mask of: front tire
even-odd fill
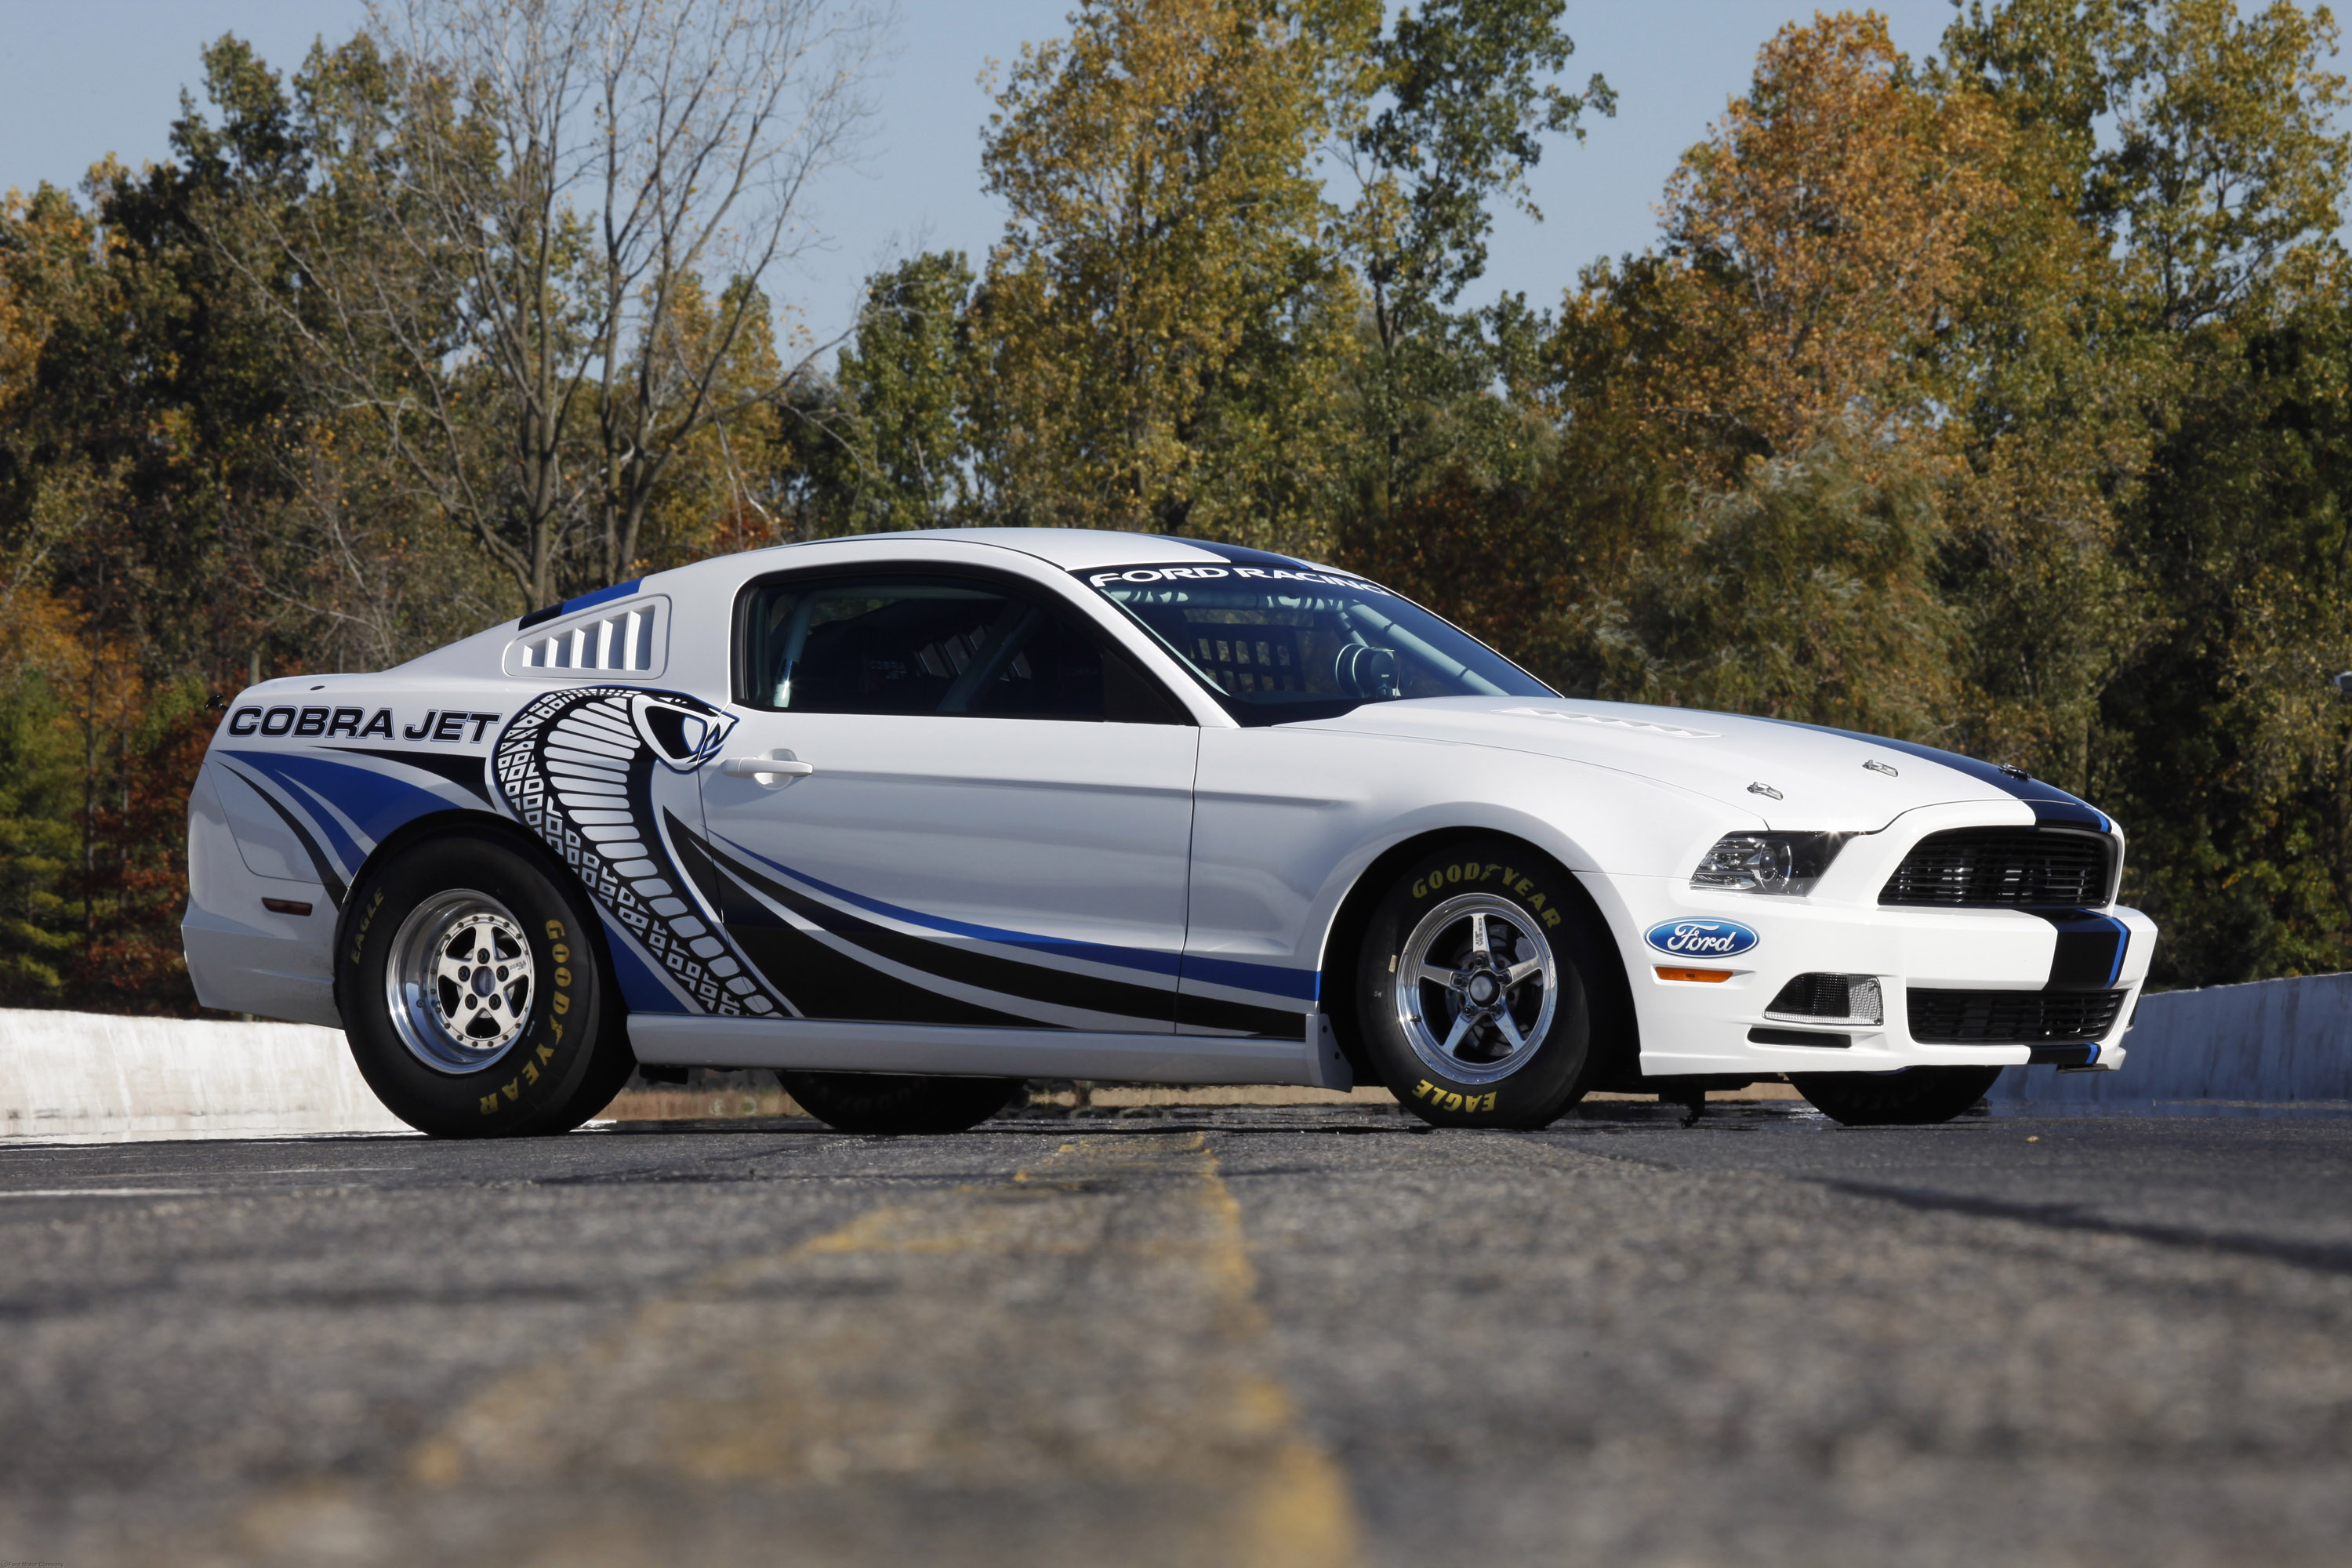
[[[337,997],[357,1067],[381,1100],[401,1120],[432,1136],[459,1138],[529,1136],[569,1131],[611,1102],[634,1066],[615,984],[602,950],[594,915],[577,890],[512,845],[489,835],[461,833],[425,840],[390,856],[354,889],[336,952]]]
[[[1380,1078],[1402,1103],[1434,1125],[1534,1129],[1548,1125],[1574,1105],[1599,1079],[1604,1057],[1620,1046],[1628,1029],[1606,966],[1615,962],[1568,874],[1546,858],[1505,839],[1473,839],[1429,854],[1403,868],[1373,911],[1358,957],[1355,1006],[1363,1045]]]
[[[1998,1067],[1926,1067],[1883,1074],[1848,1073],[1790,1074],[1790,1082],[1818,1110],[1846,1126],[1929,1125],[1948,1121],[1974,1106],[1992,1086],[2002,1069]]]
[[[839,1131],[862,1134],[943,1134],[964,1131],[1002,1110],[1023,1087],[1023,1080],[867,1073],[779,1070],[778,1079],[804,1110]]]

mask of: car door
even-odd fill
[[[869,571],[780,576],[753,584],[738,602],[736,725],[701,781],[707,842],[690,852],[732,939],[797,1015],[811,1018],[1171,1033],[1184,934],[1192,782],[1199,731],[1181,707],[1072,607],[1035,584],[965,571]]]

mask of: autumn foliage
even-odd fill
[[[173,926],[183,893],[180,813],[216,699],[261,673],[384,667],[553,596],[717,552],[846,531],[1003,522],[1144,530],[1282,549],[1371,572],[1453,616],[1569,694],[1721,708],[1879,731],[2009,762],[2102,802],[2136,832],[2128,893],[2165,924],[2158,981],[2198,984],[2352,964],[2352,709],[2326,681],[2352,655],[2352,269],[2336,237],[2351,158],[2333,16],[2279,0],[1967,0],[1932,55],[1906,58],[1874,13],[1815,14],[1761,37],[1752,75],[1677,164],[1654,245],[1580,267],[1570,214],[1551,299],[1481,290],[1495,215],[1531,204],[1528,173],[1616,104],[1601,75],[1571,85],[1563,0],[1089,0],[1003,68],[982,140],[982,177],[1009,214],[992,246],[904,257],[877,272],[838,352],[813,342],[772,260],[805,235],[784,207],[706,224],[709,185],[671,181],[576,97],[583,82],[637,83],[640,106],[692,79],[704,149],[745,146],[744,97],[823,66],[757,190],[801,190],[855,118],[861,35],[819,0],[711,13],[725,29],[790,13],[804,34],[671,36],[652,26],[608,56],[581,0],[527,9],[583,72],[500,97],[453,43],[476,0],[399,0],[383,31],[325,44],[284,75],[223,38],[165,163],[10,197],[0,219],[0,1001],[186,1007]],[[650,230],[606,226],[598,183],[555,180],[601,157],[644,183]]]

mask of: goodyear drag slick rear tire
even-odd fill
[[[1357,962],[1354,1004],[1363,1045],[1381,1080],[1406,1107],[1435,1125],[1530,1129],[1547,1126],[1576,1103],[1598,1079],[1601,1058],[1626,1036],[1615,987],[1605,983],[1614,953],[1600,940],[1569,875],[1549,859],[1506,839],[1461,840],[1403,868],[1370,918]]]
[[[407,846],[364,877],[348,904],[335,953],[337,998],[357,1066],[385,1107],[419,1131],[439,1137],[510,1137],[559,1133],[577,1126],[611,1102],[634,1065],[617,992],[585,897],[533,857],[491,835],[453,834]]]
[[[804,1110],[839,1131],[865,1134],[941,1134],[963,1131],[1002,1110],[1024,1086],[1023,1080],[867,1073],[779,1070],[778,1079]]]

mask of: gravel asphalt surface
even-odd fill
[[[0,1148],[0,1562],[68,1564],[1365,1563],[2341,1564],[2352,1560],[2352,1117],[1963,1121],[1936,1130],[1843,1130],[1788,1103],[1715,1110],[1690,1130],[1647,1106],[1612,1104],[1535,1134],[1429,1131],[1397,1111],[1360,1106],[1007,1118],[958,1138],[847,1138],[802,1120],[625,1124],[529,1143],[457,1144],[386,1138]]]

